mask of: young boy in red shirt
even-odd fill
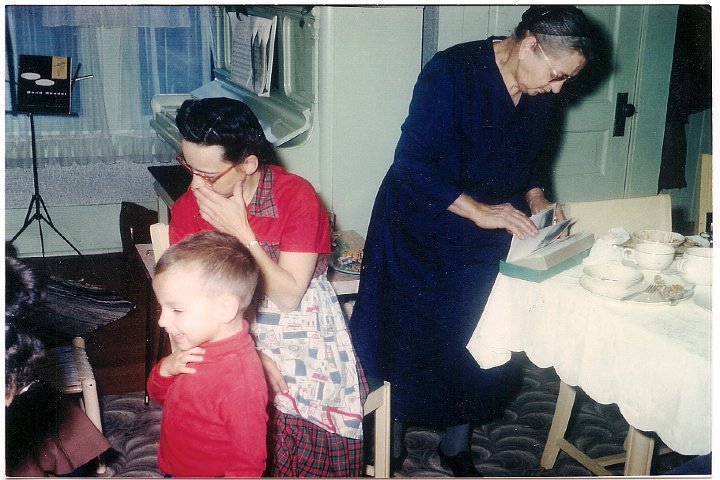
[[[170,337],[174,351],[153,368],[148,381],[148,390],[151,398],[163,407],[158,455],[158,464],[163,473],[178,477],[261,477],[266,465],[266,440],[268,391],[261,362],[250,334],[245,314],[254,294],[258,277],[258,268],[249,251],[234,237],[218,232],[205,231],[190,236],[169,248],[157,263],[153,281],[153,288],[162,310],[159,323]]]

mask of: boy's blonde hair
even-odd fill
[[[238,298],[240,310],[244,312],[252,301],[257,286],[259,273],[257,265],[250,252],[237,238],[231,235],[215,231],[203,231],[188,236],[179,242],[169,247],[156,264],[155,275],[166,273],[176,267],[197,267],[201,270],[204,284],[196,287],[210,293],[228,292]]]

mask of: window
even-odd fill
[[[167,147],[148,126],[151,98],[159,94],[186,93],[210,80],[210,6],[49,6],[7,6],[6,14],[6,105],[13,106],[17,59],[20,54],[66,56],[72,59],[73,73],[95,75],[92,79],[75,84],[72,89],[72,110],[76,116],[38,116],[35,123],[37,137],[35,146],[39,166],[126,162],[150,163],[172,157]],[[32,156],[28,120],[24,115],[5,115],[6,167],[29,167]]]

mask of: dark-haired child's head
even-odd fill
[[[5,390],[6,406],[10,404],[17,393],[23,390],[33,379],[33,372],[36,362],[42,357],[44,350],[42,342],[23,330],[23,321],[28,314],[30,307],[41,299],[41,294],[35,273],[30,267],[14,256],[14,252],[10,251],[10,255],[6,255],[6,267],[5,274],[6,278],[5,329],[5,360],[6,386]]]

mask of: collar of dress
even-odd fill
[[[273,172],[269,165],[261,166],[260,176],[256,192],[252,200],[248,206],[248,213],[256,216],[277,218],[277,209],[272,192],[273,178]]]

